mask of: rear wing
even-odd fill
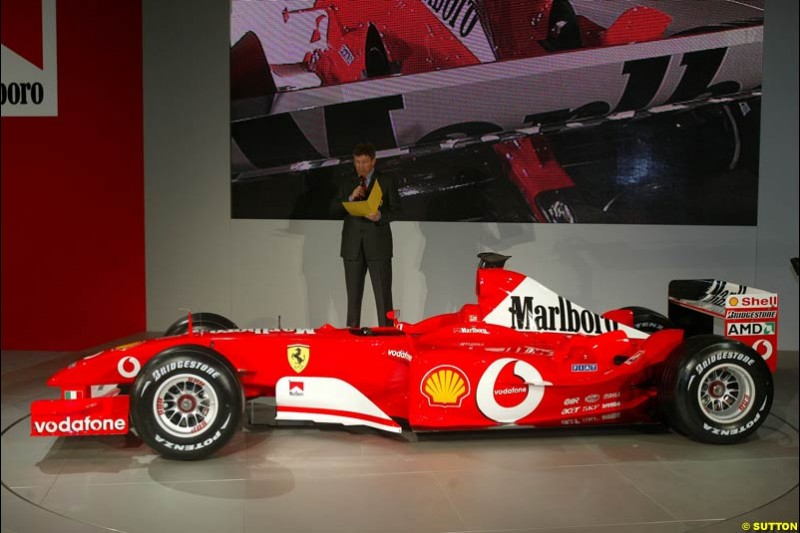
[[[675,325],[685,330],[687,336],[712,333],[725,336],[742,342],[754,348],[764,359],[773,373],[777,367],[778,320],[779,316],[777,294],[729,282],[710,280],[672,280],[669,285],[669,317]]]

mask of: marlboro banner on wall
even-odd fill
[[[2,47],[0,53],[2,77],[2,84],[0,88],[0,100],[3,116],[56,116],[58,111],[57,39],[56,22],[56,0],[2,0]]]

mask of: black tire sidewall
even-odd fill
[[[633,328],[646,333],[652,333],[666,329],[670,329],[675,327],[667,317],[660,313],[644,307],[632,306],[623,308],[633,313],[634,324]]]
[[[166,350],[149,361],[143,368],[135,382],[131,394],[131,419],[141,439],[162,456],[176,459],[191,460],[207,457],[223,447],[237,430],[241,419],[243,407],[242,392],[235,374],[228,364],[210,349],[200,346],[181,346]],[[196,434],[185,437],[178,437],[167,432],[159,423],[154,412],[157,391],[164,382],[179,374],[193,375],[207,382],[213,388],[218,400],[217,415],[214,421]]]
[[[232,321],[224,316],[213,313],[201,312],[192,315],[192,323],[193,331],[208,331],[237,329],[237,325]],[[169,326],[165,331],[164,336],[174,336],[184,334],[188,332],[188,326],[189,320],[187,316],[179,319]]]
[[[748,346],[738,342],[725,339],[701,339],[693,343],[699,349],[687,351],[679,362],[674,378],[671,415],[674,425],[691,437],[703,442],[726,444],[740,441],[757,430],[769,413],[773,398],[773,385],[771,372],[761,356]],[[753,380],[754,392],[750,400],[751,407],[744,417],[734,422],[723,424],[713,420],[706,415],[698,400],[698,392],[702,379],[709,370],[721,364],[735,366],[745,371]]]

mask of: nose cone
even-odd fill
[[[75,375],[74,369],[76,368],[74,363],[69,367],[65,368],[58,371],[50,377],[47,381],[47,385],[53,387],[59,387],[63,385],[68,381],[70,381],[70,377]]]

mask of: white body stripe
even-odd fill
[[[491,311],[484,318],[485,322],[524,331],[570,333],[588,335],[600,335],[610,331],[623,330],[629,338],[646,339],[649,334],[600,316],[562,297],[528,276]]]
[[[333,422],[348,425],[364,425],[384,430],[400,432],[400,428],[392,419],[360,391],[348,383],[340,379],[323,377],[284,377],[278,380],[276,387],[277,420],[307,420],[319,422]],[[310,411],[306,412],[291,411],[291,407]],[[323,411],[336,411],[339,413],[327,413]]]

